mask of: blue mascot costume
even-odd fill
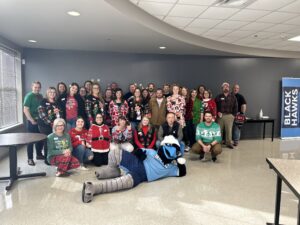
[[[157,151],[152,149],[138,149],[132,152],[114,150],[109,152],[109,161],[107,166],[103,166],[95,172],[96,176],[99,181],[93,182],[88,181],[83,183],[82,197],[82,201],[86,203],[91,202],[94,195],[119,191],[132,188],[143,182],[149,182],[168,177],[181,177],[186,175],[185,159],[182,157],[184,152],[181,152],[179,142],[171,135],[165,137],[161,144],[160,148]]]

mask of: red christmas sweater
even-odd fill
[[[81,145],[84,140],[84,144],[86,142],[88,135],[88,131],[84,128],[80,131],[79,131],[74,128],[72,128],[69,132],[70,137],[71,139],[72,147],[75,148],[79,145]]]
[[[109,128],[108,126],[104,124],[100,125],[92,124],[92,125],[89,130],[88,134],[87,143],[89,143],[91,146],[91,150],[94,152],[108,152],[109,150],[111,137]]]
[[[118,124],[118,120],[119,116],[123,116],[127,117],[127,115],[129,108],[127,101],[125,100],[118,105],[115,100],[112,100],[109,105],[109,111],[112,121],[112,127],[116,126]]]
[[[217,110],[216,103],[214,99],[203,99],[202,101],[204,112],[208,111],[212,112],[212,115],[215,122],[217,115]]]
[[[135,143],[138,148],[145,148],[154,149],[154,148],[156,141],[156,133],[153,127],[150,131],[149,128],[149,126],[142,126],[141,130],[139,127],[138,129],[134,131],[134,139]]]

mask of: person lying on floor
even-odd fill
[[[92,182],[88,181],[84,182],[82,192],[82,201],[87,204],[93,200],[93,196],[98,194],[114,192],[122,190],[134,188],[139,184],[146,181],[150,182],[167,177],[181,177],[186,175],[185,159],[181,157],[182,155],[179,143],[172,135],[165,137],[161,144],[162,144],[158,150],[148,149],[138,149],[131,153],[123,150],[114,149],[109,152],[108,159],[109,161],[107,166],[103,166],[96,171],[95,174],[99,181]],[[121,168],[124,172],[121,176]]]

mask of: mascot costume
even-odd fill
[[[160,148],[157,151],[152,149],[138,149],[132,152],[131,153],[123,150],[110,150],[108,157],[108,165],[100,167],[95,173],[96,176],[99,181],[94,182],[88,181],[84,182],[82,192],[82,200],[85,204],[91,202],[94,196],[99,194],[119,191],[132,188],[143,182],[149,182],[168,177],[181,177],[186,175],[185,159],[182,157],[184,152],[181,152],[179,142],[171,135],[165,137],[161,144]]]

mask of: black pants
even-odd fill
[[[41,125],[38,126],[40,133],[47,135],[47,136],[52,133],[52,128],[49,124],[49,126],[39,126]],[[44,151],[45,163],[48,164],[47,157],[47,151],[48,153],[47,144],[47,138],[44,142]]]
[[[103,165],[107,165],[108,163],[108,154],[109,152],[100,153],[98,152],[93,152],[94,154],[93,162],[95,166],[99,166],[98,167]]]
[[[44,141],[40,141],[34,144],[28,144],[27,147],[27,153],[28,159],[33,159],[33,145],[35,145],[36,153],[37,157],[38,156],[42,155],[42,151],[44,143]],[[38,124],[34,125],[29,121],[27,121],[27,131],[31,133],[40,133],[39,131]]]
[[[186,125],[183,129],[183,133],[184,137],[183,139],[186,145],[189,145],[187,146],[192,147],[195,142],[195,130],[194,126],[195,127],[193,123],[192,119],[186,121]]]

